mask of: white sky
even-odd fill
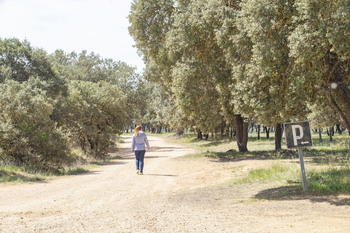
[[[120,61],[125,62],[129,65],[136,66],[139,72],[143,71],[144,66],[142,58],[137,55],[136,48],[133,48],[134,41],[128,32],[129,23],[127,17],[129,13],[132,0],[0,0],[0,36],[2,39],[15,37],[21,40],[27,39],[33,47],[37,47],[42,48],[49,53],[53,53],[56,49],[61,49],[67,52],[75,51],[78,53],[85,49],[88,53],[93,52],[104,58],[111,58],[116,61]]]

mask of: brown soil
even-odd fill
[[[183,158],[182,156],[194,151],[182,146],[167,143],[161,138],[149,136],[152,151],[146,152],[144,175],[136,175],[134,157],[130,150],[130,137],[126,136],[122,148],[117,154],[123,158],[106,165],[98,167],[85,174],[61,178],[46,182],[26,184],[4,184],[0,186],[0,232],[350,232],[350,196],[315,197],[304,194],[297,187],[281,186],[271,187],[271,184],[225,185],[228,181],[253,168],[267,165],[268,161],[250,160],[223,162],[207,158]]]

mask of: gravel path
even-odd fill
[[[280,199],[268,201],[258,197],[264,195],[263,190],[257,191],[246,186],[226,186],[222,185],[244,170],[261,165],[261,161],[246,161],[223,163],[205,158],[181,158],[193,150],[169,143],[158,137],[148,136],[153,151],[146,152],[144,175],[136,175],[134,157],[130,150],[131,137],[124,136],[125,142],[118,154],[123,158],[108,165],[98,167],[85,174],[61,178],[46,182],[29,184],[13,184],[0,185],[0,232],[350,232],[350,196],[315,198],[300,198],[296,200]],[[234,173],[228,168],[239,167]]]

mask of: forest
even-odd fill
[[[237,141],[237,147],[240,152],[248,151],[248,130],[263,130],[267,134],[271,128],[275,134],[275,151],[282,149],[283,122],[309,120],[314,131],[319,133],[327,130],[331,135],[335,125],[339,132],[350,131],[350,26],[350,2],[346,0],[331,1],[327,0],[247,0],[243,1],[217,0],[170,0],[166,1],[150,0],[134,0],[129,17],[129,31],[146,66],[142,74],[138,74],[135,68],[124,62],[103,58],[98,54],[83,51],[79,53],[56,50],[52,55],[40,48],[33,47],[29,41],[21,41],[15,38],[0,38],[0,163],[26,167],[32,171],[52,171],[59,170],[79,159],[73,148],[79,148],[86,156],[97,159],[107,158],[109,148],[113,145],[117,135],[128,132],[137,124],[143,124],[144,128],[153,132],[170,131],[179,134],[194,130],[200,139],[212,136],[230,137]]]

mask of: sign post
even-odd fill
[[[311,147],[312,145],[312,139],[311,134],[310,125],[308,121],[303,121],[305,122],[284,123],[285,130],[285,134],[287,146],[288,149],[292,149],[297,148],[300,162],[302,176],[303,182],[303,188],[306,193],[307,190],[306,176],[305,171],[304,162],[302,150],[301,148],[306,147]]]
[[[307,190],[307,184],[305,170],[303,156],[302,149],[300,148],[298,148],[298,152],[300,163],[302,176],[303,182],[303,188],[306,193]]]

